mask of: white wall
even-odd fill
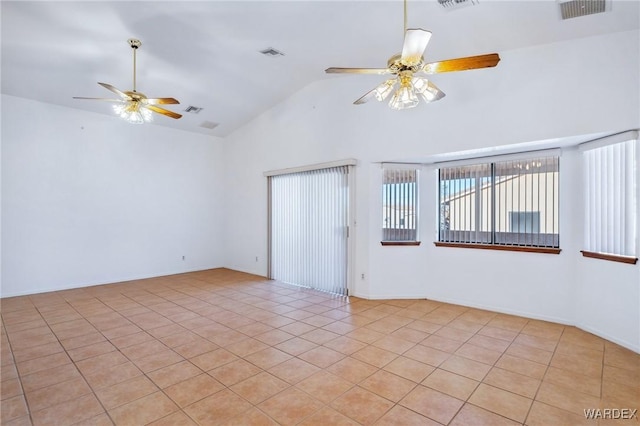
[[[2,276],[0,295],[3,297],[197,270],[223,266],[222,224],[224,207],[222,146],[219,139],[153,125],[131,125],[115,117],[79,111],[9,96],[2,96]]]
[[[617,265],[610,267],[618,300],[628,301],[614,313],[602,308],[596,317],[584,314],[582,306],[597,306],[601,295],[590,288],[598,285],[594,276],[577,274],[580,267],[581,225],[576,219],[582,212],[576,188],[580,188],[579,154],[567,150],[561,159],[561,255],[440,248],[432,246],[435,215],[435,176],[424,173],[421,247],[380,247],[380,172],[375,162],[412,158],[423,158],[431,155],[603,132],[618,131],[640,127],[640,84],[639,31],[632,31],[499,53],[502,59],[497,68],[433,76],[433,81],[448,95],[442,101],[403,112],[390,111],[384,104],[351,105],[352,101],[381,81],[376,76],[349,76],[333,78],[310,85],[227,138],[225,142],[226,174],[229,180],[226,223],[227,267],[263,275],[267,273],[267,187],[263,171],[355,157],[360,163],[356,170],[356,245],[354,295],[371,298],[426,297],[566,323],[579,325],[640,351],[638,283],[638,266],[630,267],[634,272],[623,272]]]

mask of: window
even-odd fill
[[[418,170],[414,168],[383,168],[382,203],[382,245],[418,244],[418,222],[417,215],[418,195],[417,184]]]
[[[557,253],[559,245],[558,218],[559,158],[555,156],[542,157],[482,163],[443,168],[439,170],[439,236],[437,245],[471,244],[485,248],[517,247],[534,248],[548,248],[554,250],[534,250]]]
[[[632,263],[636,263],[636,201],[635,186],[637,181],[636,166],[637,132],[627,132],[623,134],[582,145],[585,186],[585,248],[582,255]]]

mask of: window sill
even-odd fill
[[[600,253],[581,250],[583,257],[585,257],[597,259],[617,262],[629,264],[636,264],[638,259],[634,257],[628,256],[617,255]]]
[[[461,243],[435,242],[434,243],[436,247],[452,247],[461,248],[482,249],[506,251],[530,252],[535,253],[558,254],[562,251],[558,248],[540,247],[518,246],[504,245]]]
[[[381,241],[381,245],[384,246],[418,246],[422,243],[419,241]]]

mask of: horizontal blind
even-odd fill
[[[346,294],[347,286],[347,244],[349,197],[348,179],[349,165],[295,173],[269,176],[271,215],[271,278],[292,284],[338,294]]]
[[[636,256],[636,250],[636,159],[637,139],[611,144],[583,151],[586,190],[585,199],[585,246],[587,251],[628,256]]]
[[[418,211],[417,169],[402,168],[398,169],[394,168],[385,168],[383,171],[383,178],[382,195],[383,203],[382,219],[383,241],[417,241]]]

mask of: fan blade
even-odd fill
[[[368,92],[360,98],[353,102],[355,104],[353,105],[358,105],[363,104],[374,98],[376,89],[375,88]]]
[[[122,99],[116,99],[102,98],[82,97],[73,97],[73,99],[92,100],[96,100],[113,102],[117,102],[121,103],[126,101]]]
[[[411,66],[419,63],[428,44],[432,34],[432,32],[421,29],[408,29],[405,34],[404,42],[401,57],[401,61],[404,65]]]
[[[143,107],[160,114],[167,116],[171,118],[178,119],[182,117],[182,115],[153,105],[144,105]]]
[[[170,104],[178,104],[181,103],[177,100],[173,98],[146,98],[142,100],[142,102],[149,105]]]
[[[326,73],[338,73],[361,74],[372,74],[381,75],[393,73],[390,69],[386,68],[340,68],[332,67],[325,70]]]
[[[497,53],[489,54],[439,61],[425,64],[422,71],[428,74],[430,74],[467,70],[483,68],[495,67],[501,59]]]
[[[118,95],[124,99],[127,100],[131,100],[130,96],[111,85],[110,84],[98,82],[98,84]]]
[[[398,79],[394,79],[390,79],[383,82],[360,98],[354,102],[355,105],[359,105],[368,102],[370,99],[375,98],[379,101],[384,101],[393,90]]]

